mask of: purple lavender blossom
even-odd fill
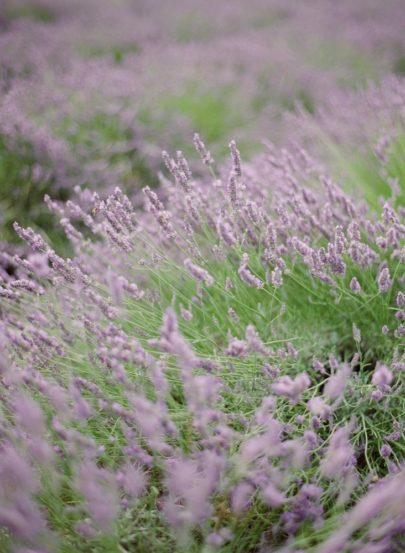
[[[284,376],[280,378],[274,383],[272,385],[272,390],[278,395],[286,396],[293,404],[298,402],[300,396],[310,385],[310,380],[307,374],[304,372],[297,375],[294,380],[288,376]]]
[[[360,284],[356,277],[353,277],[350,282],[350,288],[352,292],[356,293],[360,293],[362,289]]]
[[[384,457],[389,457],[392,453],[392,448],[387,444],[385,444],[381,447],[380,452],[381,456]]]
[[[359,328],[353,322],[352,328],[353,334],[353,338],[356,343],[360,343],[361,341],[361,333]]]
[[[378,277],[378,287],[380,292],[383,293],[387,293],[391,287],[392,283],[389,270],[386,266],[385,268],[383,268]]]
[[[392,382],[393,378],[393,375],[386,365],[380,364],[376,367],[376,368],[373,374],[372,379],[372,383],[377,386],[381,386],[388,385]]]
[[[207,286],[211,286],[214,284],[214,280],[207,270],[204,269],[194,263],[189,259],[184,260],[184,266],[197,281],[204,282]]]
[[[247,253],[243,253],[242,260],[238,270],[238,273],[241,279],[247,284],[252,287],[259,288],[263,288],[264,284],[259,278],[252,273],[248,266],[249,261],[249,257]]]

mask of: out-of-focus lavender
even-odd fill
[[[376,2],[208,1],[4,0],[0,12],[0,223],[25,246],[0,252],[0,548],[8,552],[103,551],[243,551],[291,553],[395,553],[404,544],[404,410],[405,338],[404,253],[405,227],[403,150],[404,146],[404,12],[401,1]],[[69,246],[68,257],[38,226],[50,231],[55,221]],[[355,93],[349,89],[385,77]]]
[[[223,145],[233,136],[245,154],[251,155],[259,148],[262,139],[280,140],[282,133],[281,115],[299,105],[311,113],[329,96],[390,73],[402,74],[404,70],[404,12],[401,1],[329,2],[244,1],[191,3],[180,0],[168,3],[130,0],[115,3],[91,0],[67,2],[60,0],[3,0],[0,10],[0,150],[6,164],[18,163],[7,154],[10,150],[21,155],[14,181],[30,181],[25,187],[66,188],[85,183],[108,191],[118,184],[132,194],[153,181],[160,164],[160,148],[180,148],[188,151],[189,138],[196,131],[201,132],[216,154],[223,154]],[[10,205],[1,199],[3,213]],[[13,204],[24,202],[17,195]],[[42,223],[33,209],[32,217]]]

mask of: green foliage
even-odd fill
[[[208,41],[218,34],[219,30],[215,24],[215,20],[209,19],[200,13],[193,11],[184,13],[176,20],[172,33],[174,38],[180,43],[197,42],[203,42]]]
[[[140,46],[135,42],[112,43],[104,42],[96,42],[92,43],[88,42],[77,45],[76,50],[80,57],[87,58],[103,58],[101,57],[111,58],[116,64],[120,64],[124,61],[126,57],[132,54],[138,54],[140,51]]]
[[[284,110],[289,111],[295,111],[297,105],[301,106],[305,111],[311,114],[315,113],[315,104],[313,100],[309,91],[304,89],[305,88],[300,88],[291,95],[289,96],[285,96],[280,100],[280,104]]]
[[[20,152],[9,148],[0,135],[0,240],[7,242],[16,242],[16,236],[12,228],[13,221],[18,221],[24,225],[28,225],[45,230],[57,247],[59,242],[63,240],[61,231],[56,228],[54,218],[43,203],[43,197],[53,189],[54,183],[52,178],[45,178],[38,181],[34,179],[33,172],[37,163],[29,144],[25,144]],[[61,199],[67,199],[68,195],[67,190],[59,189],[55,196]]]
[[[400,76],[404,76],[405,74],[405,54],[399,54],[395,61],[394,60],[393,68],[393,72],[398,75]]]
[[[271,27],[276,25],[281,24],[286,21],[290,18],[291,14],[290,10],[287,8],[282,8],[274,9],[268,8],[262,11],[262,13],[256,14],[251,18],[251,23],[254,28],[262,28]]]
[[[55,15],[53,11],[47,6],[42,5],[39,3],[33,2],[31,3],[21,4],[8,7],[5,11],[5,15],[6,19],[12,20],[19,19],[27,19],[43,23],[52,23],[55,19]]]
[[[55,248],[60,251],[67,246],[66,238],[56,223],[55,218],[44,204],[44,195],[49,194],[54,200],[67,200],[71,195],[71,190],[60,186],[52,172],[52,164],[49,160],[37,158],[32,145],[22,139],[20,144],[10,147],[0,135],[0,241],[15,242],[16,236],[12,228],[13,221],[17,221],[22,225],[40,229],[45,233]],[[65,176],[74,180],[86,164],[107,160],[109,170],[113,172],[116,167],[120,176],[120,185],[126,193],[131,194],[145,185],[157,186],[156,172],[151,169],[149,161],[137,146],[132,128],[123,125],[119,118],[100,110],[86,116],[79,105],[75,113],[65,117],[52,127],[56,137],[66,141],[76,161],[70,166],[64,167]],[[90,186],[98,185],[94,182],[86,182]],[[36,124],[41,125],[42,121],[39,117]],[[34,176],[39,171],[41,178]],[[53,118],[50,110],[47,116]]]
[[[360,149],[347,148],[343,145],[332,145],[329,140],[324,142],[333,165],[336,169],[336,174],[344,176],[343,183],[349,191],[353,191],[366,199],[367,203],[375,210],[379,209],[381,198],[386,199],[391,196],[391,189],[388,180],[394,179],[399,192],[394,200],[394,205],[404,205],[405,199],[405,166],[403,162],[405,155],[405,132],[399,128],[394,138],[390,140],[385,154],[386,162],[382,165],[375,154],[369,148],[365,151]]]
[[[324,71],[336,71],[341,72],[340,82],[350,88],[356,87],[360,84],[365,84],[367,80],[375,77],[377,69],[375,61],[369,53],[356,47],[348,42],[341,42],[338,44],[332,41],[324,41],[314,43],[309,52],[309,61],[318,69]]]
[[[79,106],[77,113],[62,120],[56,130],[58,135],[66,140],[74,154],[81,163],[85,163],[101,161],[105,162],[110,170],[114,171],[115,166],[119,168],[120,180],[119,184],[125,192],[130,194],[146,185],[157,186],[157,175],[151,170],[145,157],[136,145],[136,137],[132,127],[124,126],[118,117],[109,114],[102,110],[93,112],[89,116],[82,112]],[[88,186],[95,185],[89,181]]]
[[[223,158],[227,152],[227,143],[239,129],[254,124],[250,113],[250,109],[238,95],[234,87],[226,86],[214,91],[206,88],[201,83],[190,82],[180,94],[170,94],[160,97],[156,105],[152,108],[145,104],[138,114],[138,121],[145,126],[145,131],[154,133],[165,132],[172,127],[177,128],[182,121],[187,131],[170,135],[170,149],[180,149],[186,154],[193,156],[194,148],[190,138],[193,132],[199,132],[210,145],[210,148],[216,157]],[[245,159],[259,150],[259,144],[252,140],[238,140],[238,147]],[[184,137],[188,138],[187,142]]]
[[[188,118],[191,122],[195,129],[199,130],[209,143],[215,143],[221,140],[227,133],[241,125],[243,116],[239,113],[234,113],[231,109],[232,96],[233,92],[231,87],[227,87],[217,93],[214,93],[202,90],[196,85],[191,85],[179,95],[167,96],[161,100],[161,105],[163,109],[169,111],[167,113],[176,112],[180,115]]]

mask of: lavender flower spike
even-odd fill
[[[229,147],[231,152],[233,173],[238,177],[242,176],[241,164],[241,160],[240,153],[236,146],[236,144],[234,140],[233,140],[229,143]]]
[[[184,260],[184,265],[190,273],[197,281],[204,282],[207,287],[212,286],[215,282],[213,277],[209,273],[208,271],[197,265],[193,263],[190,259]]]
[[[385,268],[383,268],[379,275],[377,280],[380,293],[386,293],[391,287],[392,283],[389,270],[386,266]]]
[[[195,133],[194,136],[193,140],[196,150],[200,155],[202,160],[205,165],[211,165],[214,161],[211,155],[211,154],[207,149],[204,143],[201,139],[198,133]]]
[[[272,385],[272,389],[275,394],[285,396],[294,404],[298,402],[299,397],[305,389],[307,389],[310,385],[310,380],[306,372],[298,374],[293,380],[290,376],[284,376],[280,378]]]
[[[352,292],[356,293],[360,293],[362,291],[361,286],[357,278],[355,277],[353,277],[350,282],[350,285],[349,285]]]
[[[252,287],[259,288],[263,288],[264,284],[261,280],[252,273],[248,267],[249,257],[247,253],[244,253],[242,257],[242,262],[238,270],[238,273],[241,279],[247,284]]]
[[[372,383],[377,386],[380,386],[389,385],[393,379],[393,375],[386,365],[378,365],[378,366],[374,372],[372,378]]]

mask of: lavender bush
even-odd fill
[[[397,148],[375,159],[384,188],[369,189],[366,180],[351,188],[349,174],[340,186],[321,158],[317,160],[297,143],[287,149],[270,146],[250,163],[242,160],[237,142],[230,141],[229,160],[218,164],[198,134],[193,139],[203,176],[196,176],[182,152],[162,154],[166,169],[157,192],[147,185],[143,190],[144,210],[137,209],[118,186],[106,199],[90,189],[77,187],[77,203],[46,197],[46,206],[58,218],[75,254],[63,259],[39,233],[16,222],[13,229],[32,251],[25,257],[5,255],[14,275],[1,274],[1,310],[0,535],[1,551],[48,552],[165,552],[354,552],[398,553],[404,549],[404,497],[403,439],[405,336],[403,158]],[[361,147],[372,157],[374,136]],[[403,94],[403,81],[397,80],[394,87]]]
[[[6,242],[0,253],[0,553],[268,553],[402,553],[405,549],[404,392],[405,348],[405,150],[404,11],[400,0],[353,2],[261,0],[199,3],[126,0],[4,0],[0,7],[0,240]]]
[[[352,89],[392,72],[404,73],[404,12],[401,0],[355,2],[308,1],[304,3],[283,0],[215,2],[211,0],[202,2],[143,0],[2,0],[0,7],[0,165],[7,167],[6,173],[0,169],[0,239],[10,242],[14,236],[10,227],[13,219],[26,220],[52,234],[53,222],[46,216],[38,199],[45,193],[66,197],[78,183],[109,193],[118,185],[132,197],[144,185],[152,186],[160,168],[160,149],[182,149],[193,162],[188,138],[196,130],[202,133],[216,156],[223,157],[230,139],[235,138],[245,158],[257,152],[263,138],[282,139],[284,126],[282,113],[296,110],[299,104],[310,113],[337,91]]]

